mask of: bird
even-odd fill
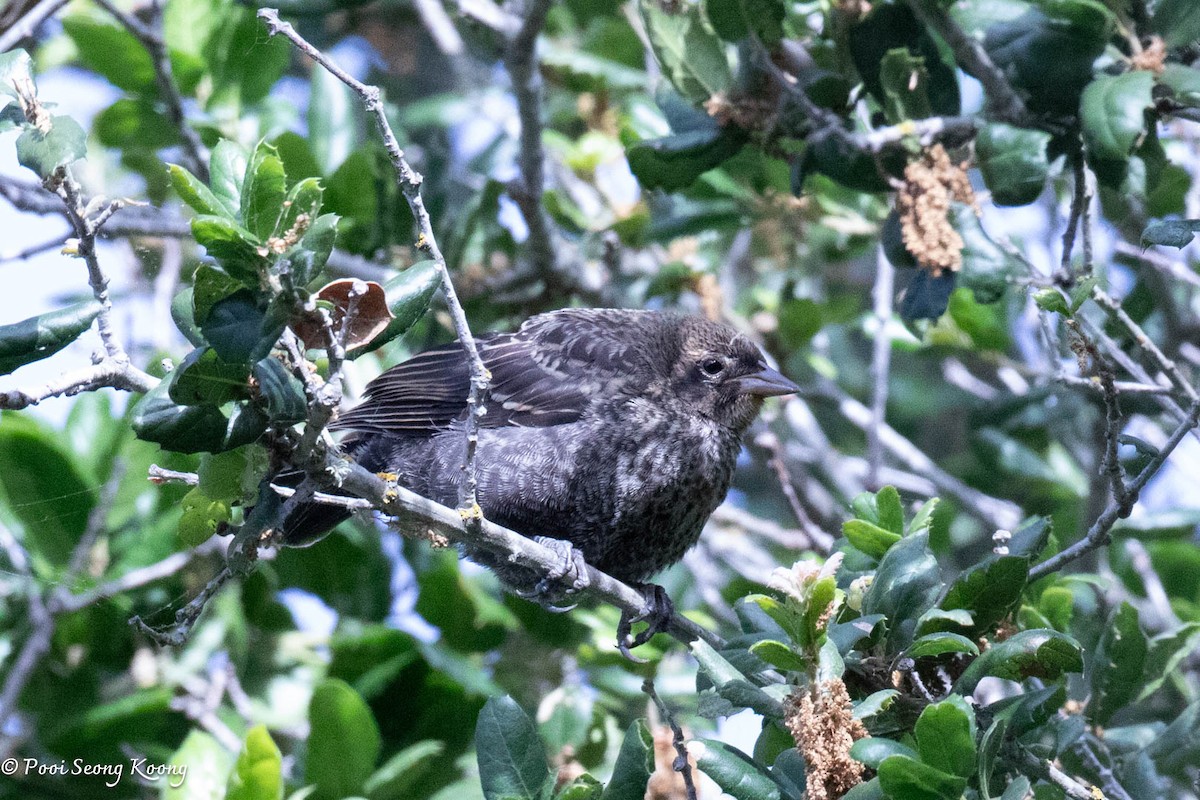
[[[650,310],[569,308],[532,316],[514,332],[484,334],[477,338],[478,353],[491,378],[479,424],[475,465],[478,503],[486,519],[554,548],[565,562],[550,579],[477,548],[464,547],[466,556],[491,568],[510,589],[548,604],[582,588],[582,561],[643,591],[650,614],[622,619],[617,642],[625,655],[666,623],[672,610],[664,591],[646,579],[679,560],[697,541],[706,520],[727,495],[743,436],[767,397],[794,394],[800,387],[770,366],[754,342],[728,325],[698,316]],[[471,371],[464,347],[454,342],[425,351],[383,372],[366,386],[363,403],[339,416],[329,428],[349,432],[342,445],[344,452],[367,470],[394,475],[397,483],[442,505],[457,506],[463,469]],[[350,515],[346,509],[312,502],[299,505],[283,522],[279,533],[285,545],[306,547]],[[630,639],[629,624],[644,617],[651,627]],[[569,575],[569,586],[549,585]]]

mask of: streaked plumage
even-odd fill
[[[682,557],[728,489],[742,436],[766,396],[789,393],[797,387],[766,365],[758,348],[731,328],[702,319],[647,311],[570,309],[532,317],[516,332],[480,336],[480,354],[493,377],[479,434],[477,465],[479,501],[487,518],[523,534],[565,539],[581,550],[589,563],[623,580],[639,582]],[[470,373],[458,343],[429,350],[383,373],[367,387],[365,402],[340,418],[333,427],[352,432],[345,449],[369,470],[396,473],[401,484],[444,505],[456,505],[464,449],[462,432]],[[346,516],[335,509],[307,507],[286,520],[283,537],[291,544],[309,543]],[[493,562],[484,554],[467,552],[492,567],[511,585],[526,589],[539,578]]]

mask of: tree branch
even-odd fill
[[[867,489],[874,491],[880,488],[879,475],[883,462],[884,450],[880,433],[885,422],[889,383],[890,358],[892,342],[890,328],[893,313],[894,269],[880,246],[877,256],[877,273],[873,293],[875,325],[872,360],[871,364],[872,390],[871,423],[866,429],[867,441]]]

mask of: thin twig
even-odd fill
[[[868,469],[867,486],[870,491],[880,489],[879,474],[883,463],[884,449],[879,432],[885,423],[888,394],[891,350],[891,323],[893,311],[894,269],[880,246],[877,258],[877,274],[873,292],[875,327],[871,367],[872,387],[871,424],[866,428]]]
[[[1013,88],[1004,74],[996,65],[984,49],[981,42],[969,36],[952,20],[947,12],[937,3],[926,0],[906,0],[907,5],[924,24],[937,32],[953,51],[956,61],[968,72],[978,79],[983,86],[987,100],[987,106],[991,116],[996,119],[1018,125],[1028,125],[1028,113],[1023,101]]]
[[[545,154],[542,142],[542,84],[537,62],[536,45],[551,5],[551,0],[527,0],[524,16],[520,26],[507,42],[504,59],[505,66],[510,75],[520,125],[518,160],[521,177],[510,186],[510,194],[520,209],[528,227],[527,247],[530,262],[535,272],[549,283],[556,283],[556,262],[549,221],[543,205]]]
[[[1128,516],[1142,489],[1156,475],[1178,444],[1200,422],[1200,400],[1193,403],[1184,420],[1178,425],[1158,452],[1126,488],[1123,500],[1112,499],[1081,540],[1032,568],[1029,579],[1034,580],[1061,569],[1066,565],[1108,543],[1111,531],[1117,520]]]
[[[0,34],[0,52],[5,52],[11,49],[24,39],[32,36],[40,24],[67,4],[68,0],[44,0],[27,11],[21,18]]]
[[[106,360],[99,364],[64,373],[41,387],[0,391],[0,409],[17,410],[29,407],[52,397],[69,396],[106,387],[141,393],[147,392],[158,384],[159,380],[127,363],[121,364]]]
[[[671,767],[682,776],[687,800],[697,800],[697,794],[692,774],[690,760],[683,731],[669,708],[656,691],[653,678],[648,678],[643,681],[642,689],[655,704],[664,721],[670,728],[672,732],[672,744],[677,754]]]
[[[462,466],[464,478],[460,486],[459,499],[460,510],[473,526],[483,520],[477,500],[477,479],[475,466],[479,421],[485,410],[484,401],[491,376],[481,358],[458,297],[443,254],[436,241],[430,217],[421,197],[422,177],[408,164],[388,121],[381,93],[378,87],[366,85],[354,78],[298,34],[290,24],[281,20],[276,9],[261,8],[256,16],[265,22],[269,36],[282,35],[294,45],[344,83],[361,98],[367,111],[374,115],[384,146],[395,172],[398,184],[407,201],[417,225],[418,235],[416,247],[436,263],[440,273],[443,292],[458,339],[466,354],[471,376],[470,390],[467,401],[468,411],[464,426],[464,456]]]
[[[1129,330],[1138,346],[1150,354],[1175,385],[1186,394],[1189,400],[1196,400],[1200,395],[1184,375],[1174,360],[1170,359],[1146,333],[1137,322],[1132,319],[1119,302],[1098,286],[1093,288],[1092,295],[1094,300],[1108,311]]]
[[[1076,279],[1071,266],[1076,236],[1080,228],[1086,204],[1086,187],[1085,168],[1081,143],[1077,139],[1073,144],[1075,149],[1071,156],[1073,168],[1073,189],[1072,200],[1067,223],[1062,239],[1062,248],[1060,268],[1055,281],[1063,286],[1069,287],[1074,285]],[[1086,242],[1089,237],[1085,234],[1083,238]]]
[[[1121,784],[1110,767],[1102,762],[1086,737],[1077,741],[1072,749],[1083,761],[1088,767],[1096,773],[1100,780],[1106,800],[1133,800],[1129,794]]]

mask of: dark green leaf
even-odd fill
[[[1148,642],[1140,627],[1138,613],[1129,603],[1123,602],[1113,613],[1104,627],[1090,665],[1089,681],[1091,693],[1087,709],[1088,718],[1093,724],[1106,726],[1113,715],[1128,705],[1138,692],[1148,651]]]
[[[870,587],[863,601],[863,614],[881,613],[887,617],[889,626],[888,638],[894,648],[903,648],[912,642],[918,618],[931,607],[942,585],[937,562],[928,548],[928,533],[919,533],[904,538],[892,546],[883,557]]]
[[[1158,85],[1169,87],[1176,101],[1191,108],[1200,108],[1200,70],[1194,66],[1185,66],[1181,64],[1168,63],[1164,67],[1163,71],[1158,77]]]
[[[899,755],[905,756],[915,760],[918,758],[917,752],[907,745],[890,739],[878,737],[870,737],[856,740],[850,749],[850,756],[855,760],[877,771],[881,763],[890,756]]]
[[[93,123],[93,129],[98,140],[106,146],[124,149],[148,149],[155,150],[175,144],[179,141],[179,132],[167,118],[157,110],[152,101],[121,98],[98,114]]]
[[[384,284],[388,306],[393,316],[387,327],[369,343],[350,352],[347,356],[352,359],[376,349],[406,333],[424,313],[441,283],[441,275],[436,263],[430,259],[414,264]]]
[[[761,640],[751,645],[750,651],[767,663],[779,669],[787,671],[799,671],[807,668],[807,662],[802,658],[790,647],[782,642],[774,640]]]
[[[970,289],[978,303],[986,304],[995,302],[1002,297],[1011,279],[1024,271],[1024,265],[1018,258],[996,244],[982,227],[979,217],[970,207],[960,203],[953,203],[950,217],[953,228],[963,237],[962,267],[959,277],[961,287]]]
[[[1145,749],[1162,771],[1175,774],[1182,778],[1187,774],[1189,766],[1193,768],[1200,758],[1200,699],[1189,704],[1156,740]]]
[[[264,241],[274,234],[282,212],[287,193],[286,178],[282,162],[273,146],[265,142],[260,142],[252,153],[245,175],[239,205],[243,225],[255,236]]]
[[[746,134],[738,127],[731,125],[721,128],[704,129],[636,143],[628,148],[627,153],[630,168],[646,189],[660,188],[671,192],[689,186],[703,173],[720,165],[737,153],[746,142]]]
[[[912,658],[935,657],[949,653],[962,653],[972,655],[979,655],[979,649],[973,641],[962,635],[950,632],[935,632],[918,637],[905,653]]]
[[[39,572],[46,573],[48,567],[65,565],[73,547],[84,532],[90,512],[96,501],[95,490],[70,452],[60,446],[61,438],[26,416],[13,412],[5,412],[0,419],[0,482],[7,508],[24,529],[23,543],[31,552]]]
[[[1176,630],[1154,637],[1149,643],[1149,650],[1145,660],[1145,682],[1134,702],[1139,703],[1159,689],[1169,677],[1173,675],[1181,662],[1200,647],[1200,622],[1188,622]]]
[[[250,728],[245,737],[242,749],[230,775],[224,800],[282,800],[284,789],[282,770],[282,756],[264,724]]]
[[[703,674],[712,684],[719,695],[740,708],[751,708],[767,717],[778,719],[783,717],[783,707],[781,703],[761,689],[755,686],[732,664],[720,653],[701,640],[691,643],[691,649]]]
[[[1153,26],[1160,33],[1169,47],[1180,47],[1200,39],[1200,6],[1191,0],[1158,0],[1154,7]]]
[[[309,705],[309,734],[305,764],[305,780],[316,786],[315,797],[336,800],[361,793],[365,782],[373,771],[381,749],[380,731],[370,709],[358,692],[341,680],[327,679],[316,687]]]
[[[971,664],[955,684],[954,691],[961,694],[970,694],[982,678],[991,676],[1020,682],[1032,677],[1054,680],[1066,672],[1078,672],[1082,670],[1082,652],[1079,644],[1067,635],[1048,629],[1024,630],[1003,641],[995,643]]]
[[[292,424],[303,421],[307,415],[307,406],[303,386],[298,379],[289,372],[277,358],[267,357],[256,363],[253,369],[253,375],[258,384],[258,391],[265,402],[268,416],[273,423]]]
[[[1000,123],[992,123],[983,127],[976,139],[976,156],[982,176],[995,204],[1002,206],[1020,206],[1034,202],[1044,190],[1049,170],[1046,148],[1050,140],[1050,135],[1042,131],[1018,128]]]
[[[26,364],[43,359],[59,351],[74,341],[91,326],[102,308],[97,301],[90,300],[61,309],[41,314],[12,324],[0,326],[0,375],[6,375]]]
[[[600,800],[644,800],[647,783],[655,767],[653,740],[644,722],[639,720],[630,725],[623,741],[614,766],[612,776],[602,795]]]
[[[703,5],[705,15],[716,33],[724,40],[736,43],[751,34],[769,48],[777,47],[783,35],[783,25],[786,14],[786,5],[779,0],[707,0]]]
[[[724,793],[741,800],[779,800],[783,796],[778,782],[762,767],[755,763],[751,757],[730,745],[711,739],[699,739],[703,746],[697,748],[696,759],[697,767],[716,783]]]
[[[921,761],[944,772],[966,778],[974,775],[976,758],[975,723],[974,711],[961,696],[950,695],[946,700],[927,706],[922,712],[914,729]]]
[[[255,440],[265,428],[267,419],[256,410],[246,405],[236,405],[229,417],[214,405],[184,406],[173,403],[168,394],[170,381],[164,381],[143,397],[133,410],[132,426],[138,438],[160,444],[165,449],[180,453],[217,452],[232,449]]]
[[[335,214],[323,214],[315,219],[304,234],[298,247],[291,252],[294,279],[297,285],[304,285],[314,280],[325,266],[331,253],[336,239],[339,217]]]
[[[1052,525],[1050,519],[1046,517],[1033,517],[1012,533],[1012,537],[1009,542],[1009,551],[1012,556],[1026,556],[1032,559],[1039,558],[1046,546],[1052,532]]]
[[[860,22],[850,29],[849,45],[850,53],[868,91],[885,108],[891,101],[884,87],[883,71],[888,52],[904,48],[913,56],[921,59],[928,74],[927,101],[937,115],[953,116],[960,113],[960,96],[957,78],[953,65],[943,60],[936,43],[905,4],[874,3],[871,12]],[[894,86],[898,74],[906,70],[896,68],[900,63],[893,60],[891,77]],[[922,102],[919,97],[913,99],[918,103]]]
[[[435,770],[446,749],[446,742],[434,740],[424,740],[403,749],[390,758],[368,778],[364,785],[364,792],[370,800],[407,800],[418,795],[431,773]]]
[[[249,366],[244,361],[231,363],[222,360],[214,348],[201,347],[191,351],[170,377],[169,396],[173,402],[183,405],[209,404],[220,405],[249,397]]]
[[[248,365],[265,357],[277,340],[286,323],[286,319],[279,319],[277,313],[261,310],[253,292],[247,289],[242,289],[213,303],[207,315],[196,320],[206,339],[224,362],[232,364],[239,363]]]
[[[1188,245],[1200,230],[1200,220],[1185,220],[1170,220],[1153,222],[1146,227],[1141,238],[1141,243],[1144,248],[1157,245],[1181,248]]]
[[[1154,83],[1153,73],[1145,71],[1135,71],[1116,76],[1102,75],[1089,84],[1083,93],[1081,111],[1084,139],[1090,159],[1094,161],[1122,161],[1128,158],[1136,143],[1146,130],[1145,110],[1153,105],[1152,91]]]
[[[889,798],[896,800],[960,800],[967,783],[966,779],[948,774],[931,766],[903,755],[894,755],[887,758],[879,765],[878,774],[880,785]]]
[[[951,586],[941,604],[943,610],[964,609],[971,611],[974,623],[969,632],[975,636],[993,629],[995,625],[1016,610],[1028,578],[1029,566],[1028,557],[1010,556],[991,556],[961,573]]]
[[[213,33],[204,49],[204,54],[211,65],[213,76],[213,93],[208,105],[225,104],[245,106],[262,100],[285,71],[291,55],[290,46],[284,38],[267,36],[263,24],[256,18],[252,9],[236,7],[225,10],[221,26]]]
[[[485,800],[538,800],[547,796],[550,774],[543,745],[535,724],[510,696],[488,699],[479,715],[475,736],[475,742],[481,783]]]
[[[86,155],[86,134],[76,121],[66,116],[51,116],[49,130],[44,131],[33,125],[25,127],[15,143],[19,163],[44,178],[53,174],[58,167],[70,164]]]

